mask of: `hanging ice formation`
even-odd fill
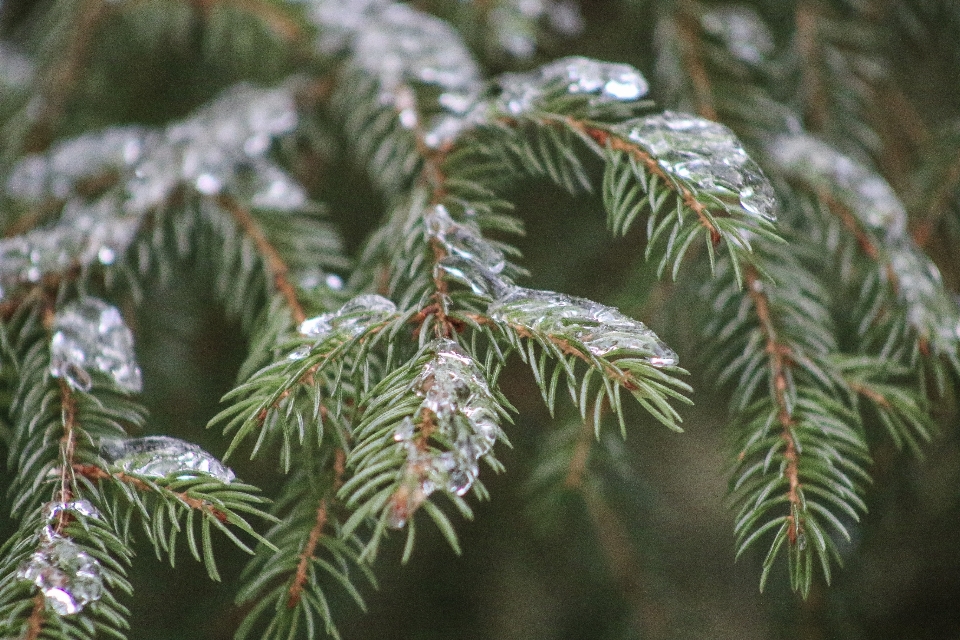
[[[79,612],[88,605],[101,597],[103,586],[100,564],[96,559],[84,551],[70,538],[57,532],[57,522],[65,517],[91,519],[101,517],[96,508],[85,499],[72,501],[47,503],[42,510],[44,525],[40,533],[38,549],[18,568],[17,578],[33,583],[43,595],[45,604],[60,615],[71,615]]]
[[[402,528],[419,505],[437,489],[460,496],[468,492],[479,475],[479,460],[490,451],[501,434],[495,402],[479,369],[470,356],[452,340],[438,339],[425,346],[425,352],[433,354],[413,384],[413,392],[423,399],[416,412],[402,421],[393,438],[407,459],[401,485],[388,504],[387,525],[393,528]]]
[[[176,438],[165,436],[145,436],[147,437],[110,440],[101,442],[101,455],[113,467],[126,472],[148,477],[161,478],[173,475],[180,478],[189,478],[196,477],[198,472],[210,475],[224,483],[231,483],[235,478],[234,472],[215,457],[196,445]]]
[[[105,373],[116,386],[128,392],[139,392],[142,388],[142,375],[135,358],[132,333],[124,322],[118,310],[99,299],[91,297],[84,297],[66,305],[56,313],[52,329],[54,333],[50,344],[51,356],[50,373],[55,377],[63,377],[74,389],[85,391],[90,389],[92,382],[90,371],[95,370]]]
[[[10,172],[5,189],[10,197],[30,206],[52,199],[64,203],[58,222],[16,237],[0,239],[0,288],[7,291],[21,282],[38,282],[46,274],[94,264],[111,265],[126,252],[137,233],[143,216],[166,201],[177,188],[185,184],[205,195],[228,193],[255,208],[292,211],[309,206],[305,191],[267,156],[275,138],[293,131],[298,121],[292,85],[268,90],[242,84],[232,88],[184,120],[157,131],[135,126],[116,127],[80,136],[53,146],[48,153],[24,157]],[[107,177],[101,194],[91,198],[81,185]]]

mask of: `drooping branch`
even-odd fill
[[[758,318],[766,344],[765,348],[768,358],[773,395],[778,409],[777,418],[781,428],[781,436],[785,444],[784,457],[786,464],[783,473],[788,482],[787,498],[791,508],[791,514],[786,517],[790,524],[787,533],[791,544],[796,543],[798,536],[802,531],[802,523],[796,521],[793,514],[801,508],[800,484],[798,464],[799,455],[793,433],[794,421],[786,396],[788,385],[787,376],[792,364],[790,347],[779,340],[770,309],[769,300],[763,291],[764,284],[755,268],[751,266],[745,270],[745,279],[748,292]]]

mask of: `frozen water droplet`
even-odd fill
[[[415,425],[410,417],[406,417],[400,424],[396,430],[393,437],[396,442],[406,442],[412,439],[415,431]]]
[[[696,116],[667,111],[662,114],[645,117],[625,124],[623,128],[628,138],[648,151],[669,175],[683,180],[726,201],[734,200],[749,214],[772,221],[776,219],[776,201],[772,186],[756,163],[750,158],[733,132],[725,126]]]
[[[902,242],[906,239],[907,216],[903,205],[889,184],[875,172],[840,152],[830,145],[809,135],[798,134],[777,137],[766,149],[768,155],[779,167],[788,178],[802,182],[815,189],[824,189],[855,215],[862,224],[885,237],[890,242]]]
[[[72,615],[81,611],[84,607],[100,598],[103,587],[100,564],[97,560],[85,552],[70,539],[55,534],[43,543],[18,570],[17,575],[18,579],[31,582],[43,593],[47,605],[60,615]]]
[[[490,298],[496,298],[512,286],[508,280],[495,273],[491,272],[474,262],[460,257],[451,255],[444,258],[435,265],[439,273],[469,287],[475,295]]]
[[[98,260],[101,264],[106,265],[111,265],[115,262],[116,258],[116,253],[113,248],[106,246],[102,246],[98,251]]]
[[[333,316],[332,314],[322,314],[322,315],[307,319],[299,325],[298,330],[301,335],[322,339],[331,332],[332,328],[329,323]]]
[[[754,65],[760,64],[774,52],[775,46],[771,32],[759,14],[751,8],[741,5],[716,7],[705,13],[700,19],[705,31],[719,39],[735,57],[744,62]]]
[[[53,327],[54,334],[51,343],[51,374],[56,377],[63,377],[75,388],[88,391],[90,384],[89,370],[96,369],[107,374],[117,386],[129,392],[139,392],[142,388],[142,375],[135,359],[132,334],[123,321],[117,309],[96,298],[84,297],[63,307],[55,316]]]
[[[101,513],[87,500],[81,499],[66,502],[58,501],[46,503],[42,509],[42,515],[45,520],[49,522],[59,517],[59,514],[63,512],[71,512],[87,518],[99,518]]]
[[[288,360],[301,360],[305,358],[310,354],[311,350],[309,345],[303,345],[291,352],[288,356]]]
[[[127,472],[149,477],[163,478],[172,474],[178,477],[195,477],[197,472],[206,473],[225,483],[231,483],[235,478],[235,473],[216,458],[196,445],[176,438],[165,436],[148,436],[144,437],[101,442],[102,455],[113,465]]]
[[[221,190],[223,185],[217,177],[210,173],[204,173],[196,177],[195,184],[196,190],[205,195],[217,195]]]
[[[636,101],[648,94],[649,86],[642,73],[629,65],[604,62],[587,58],[574,56],[557,60],[529,73],[502,75],[499,81],[502,91],[500,102],[502,109],[513,114],[522,114],[536,107],[545,99],[554,94],[557,87],[570,94],[584,94],[590,96],[590,104],[594,106]]]
[[[547,15],[551,26],[555,31],[564,36],[573,37],[580,35],[583,31],[585,26],[583,17],[581,13],[579,5],[571,0],[562,0],[550,3],[547,9]]]
[[[339,291],[343,289],[344,285],[343,279],[339,276],[335,274],[328,274],[325,279],[325,283],[327,287],[335,291]]]

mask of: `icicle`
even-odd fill
[[[732,55],[743,62],[753,65],[759,65],[775,51],[775,44],[769,28],[757,12],[749,7],[740,5],[715,7],[701,16],[701,23],[705,31],[719,39],[726,47]]]
[[[488,314],[494,321],[522,326],[538,331],[556,335],[573,335],[596,357],[605,357],[617,351],[640,352],[645,354],[644,359],[654,366],[674,366],[679,362],[676,354],[642,323],[626,316],[616,309],[589,300],[553,292],[515,287],[489,305]]]
[[[537,107],[558,88],[570,94],[590,95],[590,104],[594,106],[635,101],[644,97],[649,89],[647,81],[639,71],[629,65],[603,62],[583,57],[568,57],[557,60],[529,73],[515,74],[504,74],[499,80],[502,91],[499,101],[501,109],[511,114],[520,115]]]
[[[396,305],[388,299],[375,294],[363,294],[352,299],[346,303],[336,312],[323,314],[306,320],[300,324],[298,330],[301,335],[314,338],[319,342],[336,331],[351,338],[359,335],[371,324],[381,322],[397,312]]]
[[[776,163],[788,179],[798,180],[818,189],[823,189],[830,193],[872,231],[879,233],[889,241],[901,241],[906,239],[907,216],[904,207],[889,184],[878,174],[838,151],[832,146],[809,135],[798,134],[777,137],[767,148],[767,153],[771,160]]]
[[[103,586],[100,563],[68,538],[55,534],[49,539],[42,541],[39,548],[18,570],[17,577],[21,580],[32,582],[43,594],[47,606],[60,615],[71,615],[81,612],[83,608],[101,597]]]
[[[197,472],[206,473],[225,483],[231,483],[235,478],[234,471],[222,464],[218,459],[194,444],[176,438],[165,436],[148,436],[146,437],[105,441],[101,443],[101,451],[104,458],[112,465],[126,472],[149,477],[161,478],[171,475],[189,478],[196,477]]]
[[[92,383],[89,371],[94,369],[107,373],[117,386],[129,392],[139,392],[142,388],[142,376],[135,359],[132,334],[123,321],[117,309],[96,298],[86,297],[66,305],[55,316],[53,327],[54,334],[51,343],[51,374],[56,377],[63,377],[73,388],[88,391]]]
[[[772,221],[776,219],[776,199],[771,185],[757,164],[750,158],[733,132],[725,126],[696,116],[667,111],[662,114],[645,117],[625,124],[622,128],[627,137],[640,145],[652,155],[668,175],[691,183],[699,190],[704,190],[723,199],[736,198],[745,212]]]

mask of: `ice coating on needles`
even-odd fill
[[[556,60],[530,72],[505,74],[498,79],[502,91],[499,101],[500,107],[507,113],[518,115],[528,112],[558,88],[570,94],[581,94],[590,96],[590,103],[595,106],[640,100],[648,93],[649,86],[644,76],[637,70],[629,65],[605,62],[578,56],[573,56]]]
[[[616,309],[590,300],[555,292],[515,287],[489,305],[488,314],[494,321],[522,327],[544,333],[562,335],[572,333],[594,356],[605,357],[618,351],[642,352],[644,360],[657,367],[678,365],[677,354],[660,340],[658,336],[644,324],[625,315]]]
[[[438,489],[460,496],[469,491],[479,474],[479,460],[490,451],[501,434],[495,402],[479,368],[470,355],[450,339],[437,339],[425,345],[425,351],[433,354],[412,384],[413,392],[423,399],[415,414],[404,418],[392,437],[407,458],[402,483],[388,505],[387,524],[393,528],[402,528],[410,516],[423,501]],[[435,448],[418,441],[418,425],[428,424],[437,432],[429,437],[442,443],[446,450]]]
[[[314,338],[319,342],[335,332],[341,333],[347,337],[354,337],[361,334],[370,324],[381,322],[397,312],[397,307],[391,300],[376,294],[362,294],[350,300],[335,312],[327,313],[307,319],[300,324],[298,328],[299,333],[304,336]]]
[[[101,442],[101,455],[114,466],[127,472],[149,477],[161,478],[173,474],[179,477],[196,477],[198,471],[207,474],[225,483],[231,483],[235,478],[235,473],[218,459],[195,444],[167,436],[145,436],[147,437],[112,440]]]
[[[123,321],[118,310],[97,298],[85,297],[66,305],[56,313],[52,329],[54,333],[51,343],[51,374],[55,377],[62,377],[75,389],[88,391],[92,383],[90,370],[98,370],[107,374],[119,388],[129,392],[139,392],[142,388],[142,375],[135,358],[132,333]]]
[[[617,127],[618,131],[650,153],[668,176],[681,179],[723,200],[735,199],[743,210],[751,215],[775,222],[777,204],[772,186],[756,162],[751,159],[734,133],[723,125],[697,116],[669,111],[627,122]]]

